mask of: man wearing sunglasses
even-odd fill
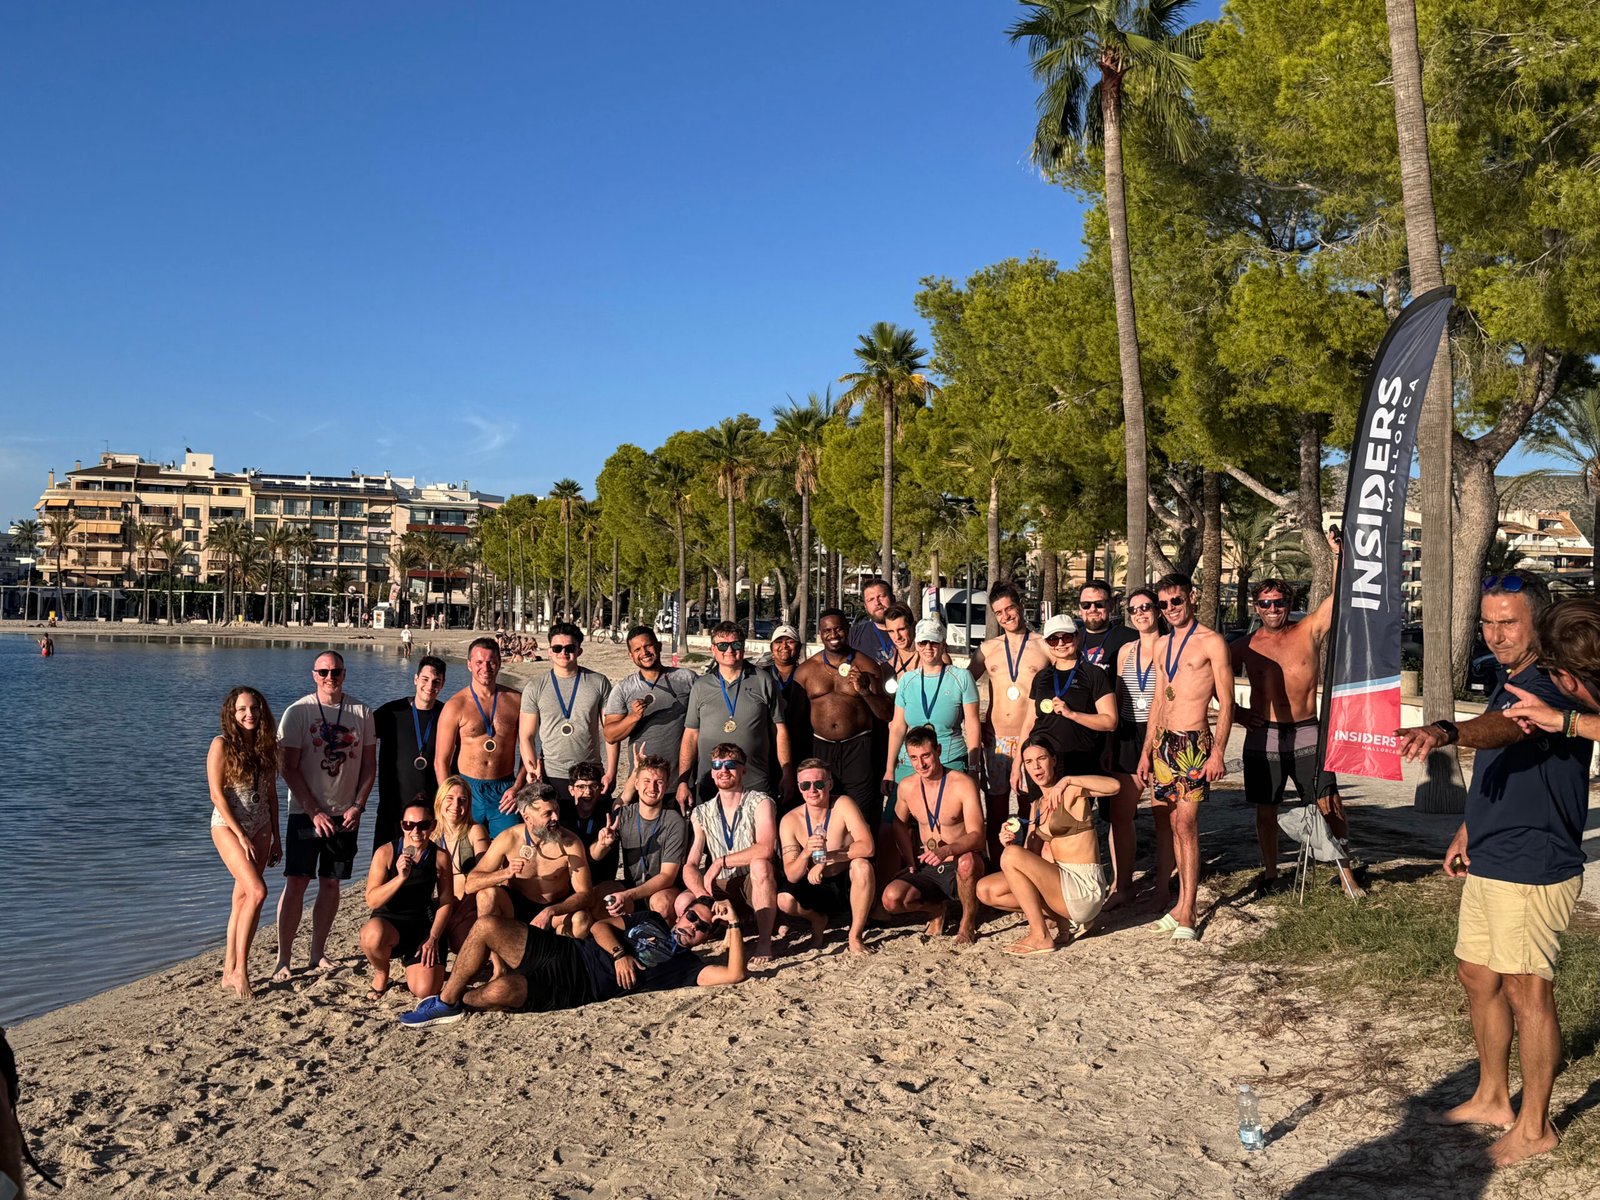
[[[1121,648],[1137,639],[1138,635],[1121,620],[1116,618],[1113,592],[1110,584],[1102,579],[1089,579],[1080,586],[1078,604],[1078,619],[1080,626],[1080,652],[1083,660],[1111,673],[1115,672]]]
[[[833,796],[834,779],[827,763],[818,757],[801,761],[796,772],[802,804],[781,819],[778,834],[785,880],[780,884],[779,907],[785,914],[809,921],[812,933],[811,948],[822,946],[829,919],[849,910],[851,917],[847,944],[852,955],[865,955],[872,952],[862,939],[876,891],[873,863],[875,822],[868,818],[850,795]]]
[[[1342,839],[1349,834],[1332,772],[1323,773],[1318,784],[1317,756],[1319,731],[1316,696],[1324,643],[1330,629],[1334,601],[1331,593],[1309,616],[1297,622],[1288,619],[1295,592],[1284,580],[1273,578],[1260,581],[1252,592],[1260,626],[1230,647],[1233,671],[1248,676],[1251,702],[1236,713],[1243,728],[1243,777],[1245,801],[1254,806],[1256,830],[1263,870],[1257,887],[1261,894],[1279,887],[1279,812],[1291,781],[1302,802],[1316,802],[1335,837]],[[1355,882],[1341,869],[1341,880],[1356,895]],[[1336,558],[1339,540],[1330,535]]]
[[[468,877],[464,891],[469,898],[487,892],[490,900],[479,904],[479,914],[506,917],[517,922],[580,938],[588,931],[595,893],[587,849],[582,840],[559,824],[560,798],[552,784],[534,784],[520,792],[517,808],[521,823],[497,835]]]
[[[1141,786],[1154,781],[1152,805],[1166,811],[1180,883],[1178,903],[1151,926],[1179,941],[1194,940],[1200,857],[1197,805],[1208,797],[1211,784],[1225,775],[1225,749],[1232,722],[1234,677],[1227,644],[1217,632],[1197,622],[1193,606],[1193,585],[1188,576],[1174,573],[1161,578],[1156,586],[1159,607],[1172,629],[1157,644],[1156,690],[1137,778]],[[1214,700],[1219,708],[1214,735],[1209,726],[1209,709]],[[1163,823],[1158,812],[1157,831],[1160,838]]]
[[[696,799],[708,799],[718,788],[712,777],[710,748],[723,741],[741,748],[746,766],[745,786],[769,796],[794,796],[792,756],[783,695],[776,679],[769,671],[759,670],[746,661],[744,635],[737,624],[723,620],[712,629],[713,668],[695,680],[690,691],[682,742],[678,752],[679,780],[677,799],[682,812],[688,813]],[[772,779],[770,763],[775,761],[780,778]]]
[[[747,768],[744,750],[733,742],[720,742],[713,747],[710,776],[716,789],[711,799],[695,808],[690,815],[692,840],[683,873],[686,891],[678,900],[680,911],[693,895],[730,900],[755,912],[758,936],[751,966],[762,967],[772,958],[777,889],[774,865],[777,819],[772,796],[747,786]]]
[[[795,668],[795,680],[809,714],[815,757],[827,765],[830,783],[855,803],[875,826],[882,814],[883,801],[876,761],[872,752],[873,723],[889,721],[893,714],[893,700],[882,688],[883,667],[874,657],[860,652],[849,644],[846,617],[840,609],[828,608],[819,615],[818,634],[822,649]]]
[[[434,765],[438,779],[459,773],[466,781],[472,795],[472,823],[484,825],[492,838],[517,825],[516,804],[516,739],[521,693],[497,683],[502,660],[496,640],[482,636],[469,643],[467,660],[470,679],[467,686],[450,699],[440,713]]]
[[[667,990],[687,986],[709,987],[733,985],[748,978],[743,939],[729,905],[700,898],[688,905],[672,926],[651,910],[597,921],[589,937],[577,941],[496,917],[480,918],[458,956],[455,969],[440,993],[399,1018],[404,1026],[415,1029],[458,1022],[468,1011],[550,1012],[608,1000],[630,993]],[[725,928],[726,964],[708,963],[693,951]],[[488,963],[492,953],[507,969],[479,987],[469,990],[472,981]]]
[[[612,690],[608,677],[579,665],[584,635],[575,622],[559,621],[551,625],[548,641],[553,670],[532,680],[521,696],[518,737],[522,757],[524,782],[547,782],[555,786],[565,807],[572,804],[571,785],[573,771],[580,763],[599,762],[603,746],[605,765],[599,793],[609,795],[616,773],[621,742],[605,740],[602,729],[602,713]]]
[[[301,919],[304,897],[313,874],[318,878],[317,897],[313,906],[310,963],[323,970],[333,966],[324,949],[339,905],[341,880],[350,880],[357,851],[357,829],[378,773],[374,717],[365,704],[344,692],[345,663],[337,651],[324,651],[315,658],[312,673],[316,690],[285,708],[278,731],[282,775],[291,796],[284,843],[285,885],[278,908],[279,954],[273,981],[289,980],[291,951]]]
[[[1569,710],[1572,703],[1539,665],[1541,657],[1560,658],[1571,648],[1584,656],[1600,648],[1600,621],[1583,647],[1581,615],[1568,609],[1556,623],[1545,622],[1551,606],[1548,588],[1539,576],[1521,571],[1485,580],[1480,601],[1480,627],[1500,673],[1484,714],[1457,725],[1447,721],[1396,731],[1404,757],[1415,762],[1442,745],[1454,743],[1477,749],[1464,820],[1444,854],[1444,872],[1452,878],[1463,878],[1455,953],[1458,977],[1468,997],[1479,1062],[1479,1079],[1472,1097],[1441,1115],[1444,1123],[1511,1126],[1487,1151],[1492,1164],[1502,1167],[1554,1148],[1558,1139],[1548,1117],[1549,1099],[1563,1051],[1554,997],[1554,969],[1561,936],[1569,926],[1583,880],[1583,838],[1588,812],[1588,770],[1595,746],[1577,727],[1596,724]],[[1522,1090],[1521,1110],[1512,1110],[1508,1058],[1514,1034],[1518,1042]],[[1541,707],[1563,711],[1558,730],[1546,729],[1531,718]],[[1543,646],[1536,630],[1545,628],[1553,642]]]

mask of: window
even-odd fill
[[[361,563],[363,559],[361,547],[349,546],[345,546],[340,548],[340,561],[347,563]]]
[[[263,498],[257,497],[254,503],[254,512],[259,515],[275,515],[279,510],[279,505],[277,500],[269,498]]]
[[[346,523],[340,526],[340,536],[343,541],[363,541],[364,533],[362,525]]]
[[[311,515],[316,516],[326,517],[335,515],[335,506],[332,501],[321,499],[313,499],[311,503]]]
[[[350,501],[346,500],[339,503],[339,515],[342,517],[359,517],[363,515],[363,506],[361,502],[357,501]]]
[[[287,516],[308,516],[310,511],[310,501],[303,499],[288,498],[283,501],[283,513]]]
[[[329,522],[314,521],[311,526],[313,537],[319,540],[335,540],[337,527]]]

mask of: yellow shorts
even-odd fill
[[[1567,929],[1582,886],[1582,875],[1551,885],[1516,884],[1469,874],[1461,898],[1455,956],[1463,961],[1477,964],[1503,975],[1536,975],[1551,981],[1561,934]]]

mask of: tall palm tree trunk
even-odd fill
[[[1104,137],[1104,162],[1112,274],[1124,414],[1127,487],[1126,510],[1128,553],[1126,578],[1130,588],[1146,583],[1146,549],[1148,522],[1148,470],[1144,402],[1130,260],[1120,122],[1121,76],[1106,66],[1101,84]]]
[[[1422,595],[1424,644],[1433,650],[1424,656],[1424,722],[1455,717],[1454,676],[1451,652],[1453,543],[1452,510],[1454,487],[1451,440],[1454,431],[1452,375],[1447,331],[1442,337],[1418,427],[1422,533],[1428,579]],[[1394,84],[1394,101],[1411,289],[1414,296],[1443,285],[1444,279],[1433,204],[1420,53],[1414,0],[1385,0]],[[1458,812],[1464,804],[1464,796],[1455,783],[1460,771],[1454,746],[1430,754],[1427,773],[1416,794],[1415,807],[1424,812]]]
[[[563,536],[564,546],[562,602],[562,620],[571,620],[571,591],[570,587],[571,569],[570,542],[570,522],[564,515],[563,520]]]
[[[801,519],[801,559],[799,576],[796,587],[798,611],[798,626],[803,647],[809,640],[809,606],[811,563],[811,524],[810,493],[808,489],[801,489],[802,514]],[[1600,570],[1600,556],[1597,556],[1597,570]]]
[[[991,590],[1001,582],[1000,543],[1000,479],[997,473],[991,477],[986,514],[987,536],[987,576],[986,587]],[[990,602],[986,607],[986,637],[996,636],[1000,630]]]
[[[737,620],[736,531],[734,489],[730,481],[727,491],[728,548],[728,568],[726,601],[721,616],[721,620]]]
[[[611,614],[607,624],[614,629],[622,630],[625,625],[621,615],[620,549],[619,539],[612,537],[612,558],[611,567],[612,585]]]
[[[884,421],[883,472],[883,503],[879,569],[880,576],[893,586],[893,565],[892,550],[893,528],[895,400],[892,390],[886,390],[883,399]]]
[[[686,634],[688,605],[686,535],[680,514],[675,522],[675,534],[677,557],[677,610],[674,615],[673,636],[673,648],[675,653],[681,654],[686,648]]]

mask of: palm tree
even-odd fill
[[[798,625],[803,641],[808,637],[809,619],[809,587],[811,543],[811,498],[817,489],[825,429],[834,412],[830,386],[821,400],[812,391],[803,405],[790,398],[788,407],[774,407],[775,427],[767,442],[770,461],[775,465],[792,465],[794,473],[794,488],[801,501],[801,559],[797,585]]]
[[[1180,157],[1187,155],[1193,139],[1185,97],[1202,44],[1202,27],[1179,28],[1189,0],[1022,0],[1029,13],[1010,28],[1010,40],[1027,43],[1034,78],[1043,87],[1037,103],[1039,118],[1031,150],[1033,161],[1046,173],[1058,172],[1092,144],[1102,146],[1113,287],[1123,398],[1127,476],[1126,506],[1130,588],[1146,582],[1148,467],[1142,375],[1131,277],[1122,146],[1122,118],[1135,106]]]
[[[410,576],[421,564],[421,555],[414,541],[407,535],[390,549],[389,564],[392,578],[398,581],[402,606],[401,619],[404,624],[410,625]]]
[[[851,407],[875,401],[881,405],[884,422],[882,528],[880,550],[880,575],[892,581],[892,534],[894,443],[899,431],[899,406],[902,400],[917,404],[926,402],[937,389],[925,374],[925,352],[916,345],[915,333],[886,322],[876,322],[866,334],[860,335],[854,353],[861,369],[842,376],[839,381],[850,385],[839,402]]]
[[[166,560],[166,618],[169,625],[175,624],[173,617],[173,585],[176,572],[187,550],[187,546],[180,534],[168,533],[161,538],[158,548]]]
[[[209,552],[222,555],[223,559],[222,574],[224,590],[224,613],[226,620],[231,620],[234,607],[233,602],[236,559],[244,544],[246,527],[242,519],[228,519],[216,522],[206,534],[204,548]]]
[[[343,567],[338,567],[329,578],[329,586],[334,598],[330,599],[329,620],[331,625],[336,619],[333,608],[335,600],[344,597],[345,621],[349,621],[349,605],[348,592],[354,581],[353,575]]]
[[[577,505],[576,517],[580,540],[584,547],[585,557],[584,621],[583,628],[587,631],[595,625],[594,612],[594,593],[593,554],[594,540],[599,531],[600,509],[598,501],[580,501]]]
[[[725,497],[727,522],[728,588],[722,608],[722,620],[733,620],[737,605],[736,500],[744,499],[747,482],[760,466],[759,428],[749,416],[725,418],[701,436],[701,450],[704,461],[713,471],[719,496]]]
[[[403,535],[415,545],[419,559],[426,569],[425,579],[426,587],[423,617],[425,623],[429,618],[436,571],[447,556],[447,541],[442,535],[430,530]],[[448,597],[444,605],[448,608]]]
[[[471,562],[471,551],[466,543],[448,540],[443,542],[440,555],[441,570],[444,577],[444,627],[450,628],[450,598],[454,590],[454,582],[458,576],[469,575]]]
[[[288,597],[291,582],[287,564],[291,558],[298,561],[303,620],[309,618],[309,564],[315,552],[316,543],[310,526],[305,524],[289,525],[285,540],[284,552],[286,565],[283,598],[284,621],[287,625]]]
[[[233,573],[236,580],[234,594],[238,604],[238,615],[243,620],[249,620],[249,598],[255,581],[261,577],[263,566],[263,553],[252,526],[241,519],[237,547],[233,559]]]
[[[77,528],[78,521],[69,511],[53,513],[47,516],[45,524],[48,538],[56,566],[55,578],[57,597],[57,612],[60,618],[65,619],[64,593],[62,588],[63,578],[63,560],[68,541]]]
[[[1564,395],[1547,405],[1544,413],[1549,423],[1528,438],[1529,448],[1543,452],[1576,468],[1593,505],[1594,520],[1600,523],[1600,388],[1591,387],[1580,392]],[[1592,565],[1595,593],[1600,596],[1600,554],[1596,554]],[[1600,524],[1596,524],[1594,541],[1600,542]]]
[[[292,534],[289,527],[280,523],[269,526],[261,535],[261,546],[266,568],[266,592],[270,609],[265,616],[266,623],[272,623],[272,617],[277,616],[274,589],[277,563],[282,560],[286,561]]]
[[[652,503],[658,515],[670,523],[673,530],[676,550],[677,588],[673,630],[673,651],[680,654],[685,650],[688,605],[687,588],[687,543],[685,525],[686,499],[693,481],[692,473],[680,464],[658,457],[650,462],[650,478],[653,490]]]
[[[42,537],[42,527],[37,519],[25,519],[15,523],[12,534],[15,550],[19,558],[27,558],[29,562],[25,583],[25,597],[23,613],[23,619],[27,620],[31,604],[32,576],[34,572],[33,559],[40,545]]]
[[[134,532],[135,543],[142,556],[142,605],[141,620],[148,624],[150,620],[149,576],[151,554],[157,550],[166,531],[163,526],[146,522],[136,525]]]
[[[1236,591],[1235,626],[1247,629],[1250,623],[1249,594],[1252,579],[1261,569],[1298,572],[1309,565],[1309,557],[1305,553],[1298,532],[1279,527],[1280,513],[1275,509],[1247,504],[1226,506],[1221,524],[1224,533],[1223,558],[1234,572]]]
[[[981,485],[986,494],[987,587],[992,588],[1002,581],[1000,557],[1000,490],[1002,477],[1017,470],[1021,462],[1008,429],[990,424],[984,424],[962,436],[951,449],[953,461],[963,464],[965,473]],[[1000,631],[991,609],[988,616],[986,634],[992,637]]]
[[[558,502],[563,532],[563,558],[562,611],[563,619],[571,620],[570,579],[571,575],[570,536],[574,505],[583,499],[581,485],[573,479],[563,478],[553,484],[549,497]]]

